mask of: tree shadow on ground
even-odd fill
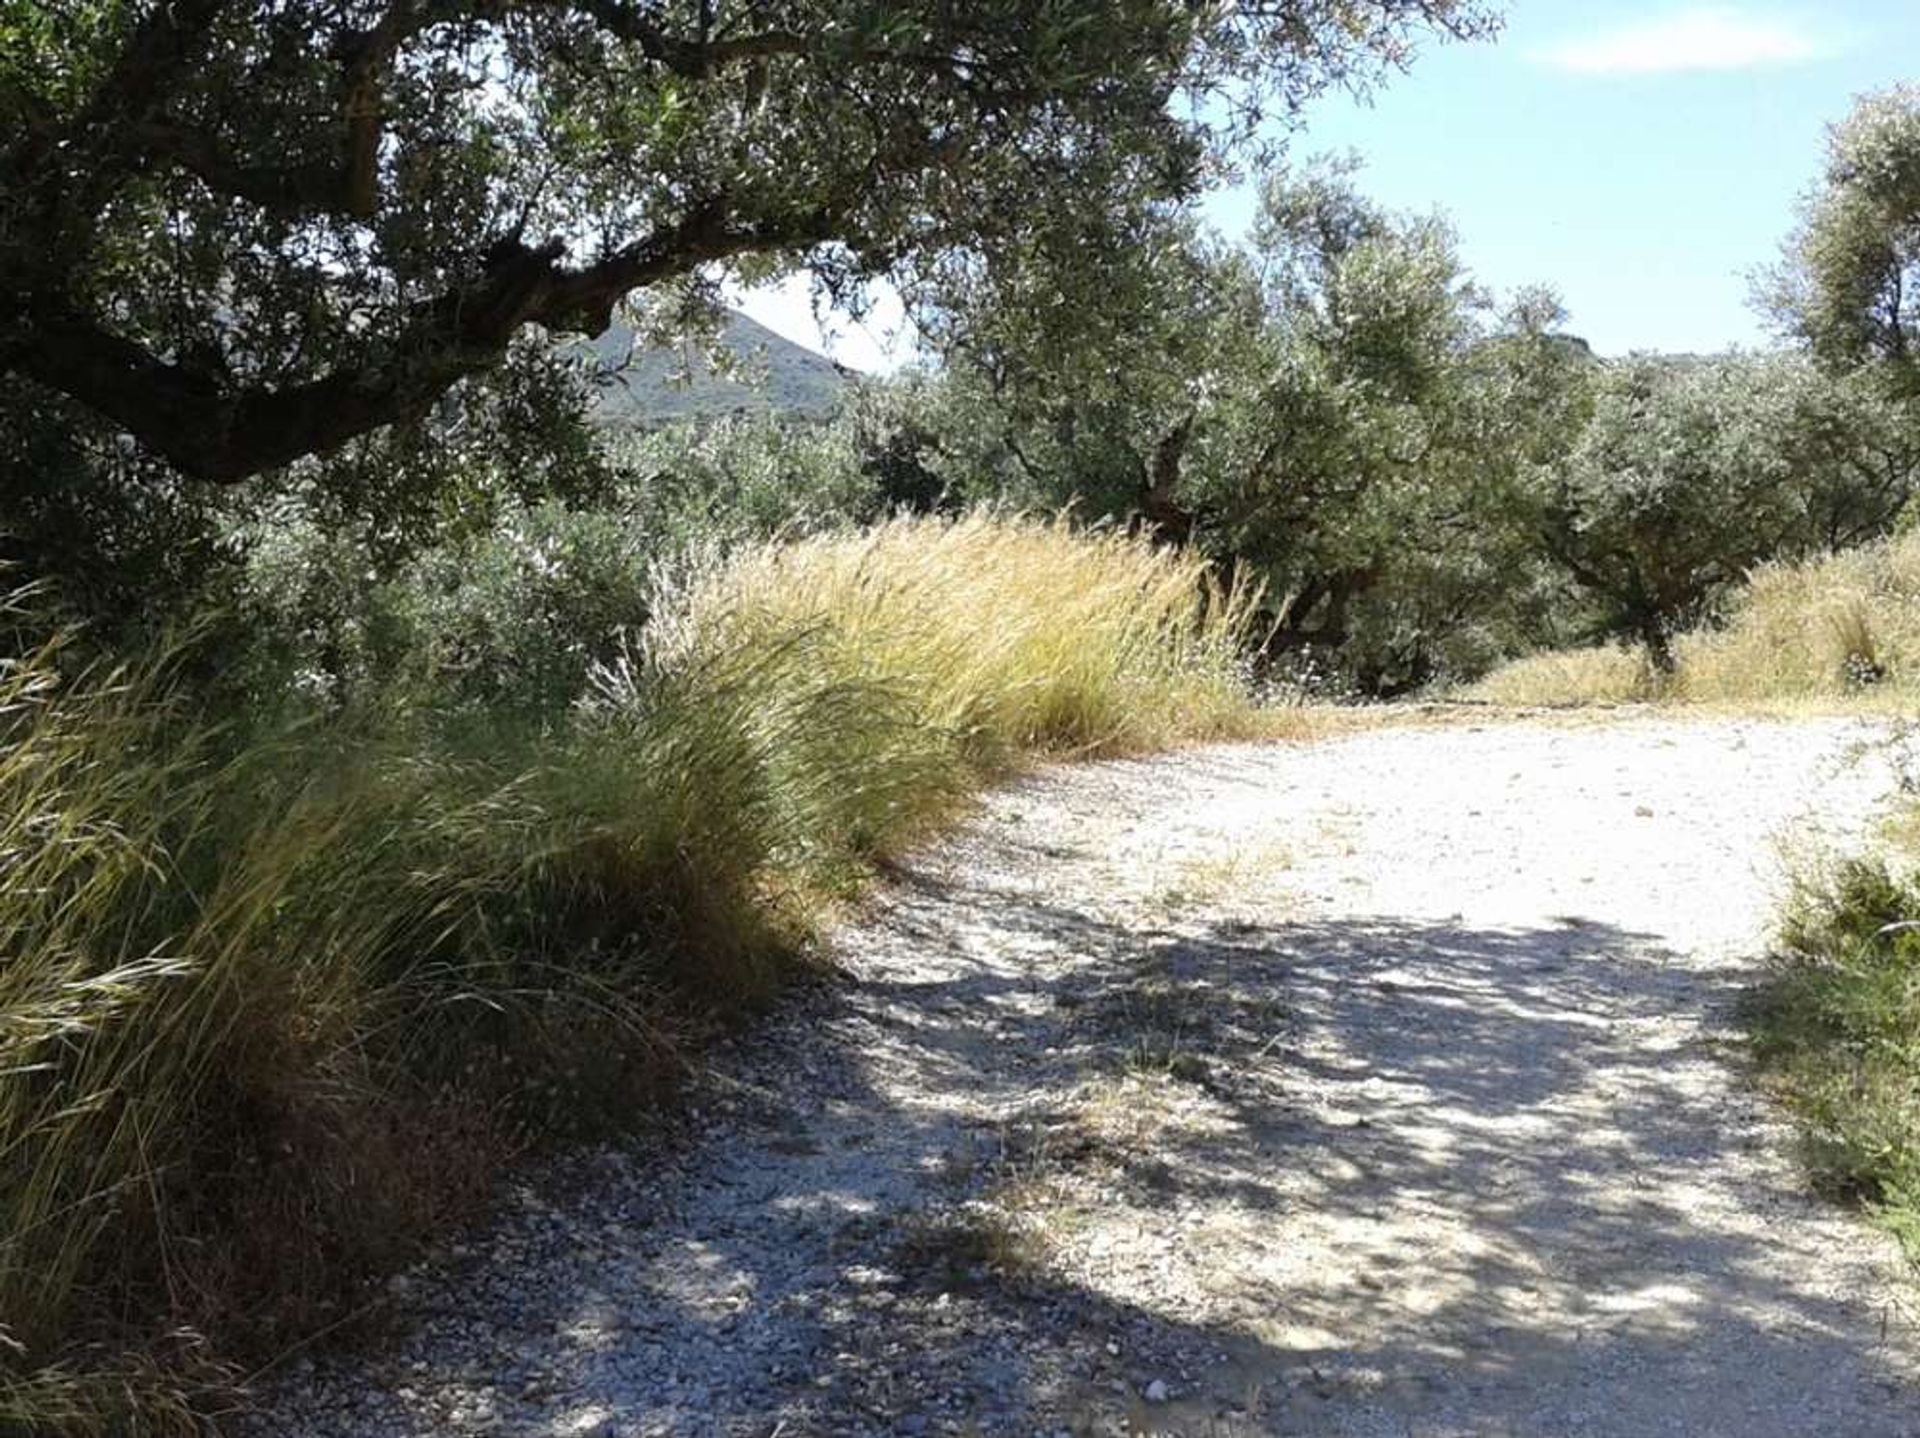
[[[579,1166],[580,1193],[511,1223],[513,1240],[435,1278],[419,1302],[421,1337],[368,1379],[368,1400],[431,1431],[723,1434],[1041,1433],[1566,1434],[1920,1433],[1904,1324],[1848,1298],[1861,1275],[1833,1273],[1836,1218],[1803,1195],[1754,1100],[1728,1083],[1721,1057],[1733,992],[1644,936],[1585,921],[1503,931],[1396,920],[1120,923],[993,883],[902,875],[847,955],[855,979],[800,994],[707,1088],[698,1137],[669,1152],[610,1154]],[[494,1359],[459,1377],[460,1405],[405,1375],[448,1335]]]

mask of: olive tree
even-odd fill
[[[1254,234],[1276,360],[1244,408],[1238,463],[1219,469],[1227,484],[1211,501],[1235,551],[1254,558],[1285,605],[1273,640],[1279,647],[1336,654],[1338,666],[1369,692],[1394,693],[1487,661],[1512,645],[1504,633],[1536,606],[1541,566],[1512,520],[1512,492],[1532,457],[1560,447],[1582,418],[1578,395],[1586,350],[1557,331],[1564,318],[1550,297],[1527,292],[1502,311],[1467,274],[1452,227],[1440,216],[1398,213],[1369,200],[1355,185],[1353,162],[1322,162],[1270,178]]]
[[[1438,217],[1392,213],[1358,192],[1352,161],[1270,169],[1252,243],[1232,248],[1178,218],[1156,218],[1115,239],[1116,252],[1088,265],[1097,239],[1057,234],[993,280],[958,284],[936,335],[947,358],[948,452],[961,480],[1030,502],[1076,502],[1089,516],[1143,522],[1167,539],[1193,542],[1263,582],[1273,602],[1272,651],[1342,651],[1336,661],[1366,688],[1389,691],[1423,681],[1446,664],[1440,634],[1484,619],[1524,568],[1512,528],[1496,521],[1504,488],[1543,439],[1546,411],[1564,399],[1556,377],[1564,352],[1531,301],[1515,307],[1542,335],[1525,340],[1523,318],[1499,317],[1464,272],[1450,228]]]
[[[1850,115],[1828,130],[1824,176],[1804,201],[1801,222],[1787,244],[1781,265],[1763,280],[1760,298],[1790,334],[1805,342],[1824,365],[1840,371],[1870,367],[1907,398],[1920,397],[1920,86],[1904,85],[1860,97]]]
[[[1452,229],[1438,216],[1396,215],[1359,194],[1350,162],[1319,162],[1301,172],[1279,171],[1266,183],[1254,238],[1276,344],[1276,363],[1247,408],[1242,457],[1221,500],[1240,550],[1260,557],[1290,600],[1287,618],[1293,640],[1335,646],[1344,641],[1352,602],[1379,587],[1398,551],[1426,517],[1453,501],[1453,429],[1465,398],[1463,361],[1478,333],[1485,302],[1461,266]]]
[[[233,483],[427,413],[452,386],[496,367],[523,326],[597,333],[624,298],[806,260],[826,284],[849,290],[876,274],[910,278],[944,252],[993,258],[1042,216],[1070,208],[1099,216],[1197,189],[1227,144],[1322,88],[1404,60],[1418,33],[1481,34],[1492,22],[1476,0],[1324,0],[1196,5],[1186,0],[293,0],[136,0],[87,6],[0,0],[0,371],[83,405],[183,474]]]
[[[945,364],[943,395],[950,468],[955,485],[972,493],[1047,505],[1074,503],[1090,516],[1141,520],[1170,542],[1193,540],[1202,521],[1192,500],[1202,472],[1222,455],[1247,394],[1266,369],[1267,327],[1259,286],[1249,261],[1183,216],[1148,213],[1125,227],[1048,225],[1012,264],[993,274],[946,276],[928,333]]]
[[[1900,409],[1867,384],[1826,376],[1798,355],[1733,355],[1700,360],[1639,357],[1607,366],[1596,390],[1591,420],[1564,458],[1540,466],[1532,499],[1541,545],[1600,606],[1601,628],[1642,642],[1656,668],[1671,669],[1673,635],[1709,617],[1717,600],[1759,561],[1843,548],[1891,529],[1910,499],[1920,467],[1920,445]]]

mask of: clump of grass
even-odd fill
[[[1515,704],[1587,704],[1645,700],[1743,705],[1777,703],[1905,707],[1920,699],[1920,533],[1910,533],[1813,560],[1767,564],[1756,569],[1730,603],[1723,624],[1680,637],[1675,646],[1676,669],[1662,683],[1635,651],[1617,646],[1528,656],[1496,670],[1467,691],[1468,697]]]
[[[1111,753],[1190,738],[1244,732],[1252,718],[1237,665],[1256,595],[1215,585],[1203,559],[1116,533],[1077,533],[1067,523],[978,515],[956,521],[903,517],[872,529],[790,546],[765,544],[688,586],[674,641],[684,648],[754,646],[793,632],[818,633],[845,670],[914,695],[921,723],[954,737],[967,761],[990,765],[1025,750]]]
[[[1526,707],[1639,703],[1653,700],[1660,692],[1659,676],[1641,652],[1627,646],[1612,644],[1586,648],[1545,652],[1520,658],[1495,670],[1465,690],[1465,697],[1489,703]]]
[[[368,1278],[412,1255],[430,1232],[484,1202],[499,1168],[533,1144],[644,1113],[670,1086],[687,1037],[765,998],[800,958],[818,910],[861,881],[871,863],[939,821],[984,775],[1027,752],[1104,752],[1227,732],[1250,721],[1234,674],[1248,598],[1210,586],[1200,562],[1118,536],[1084,537],[1057,523],[981,518],[891,523],[869,534],[763,547],[693,566],[661,585],[649,627],[563,716],[482,715],[424,694],[286,725],[219,725],[197,716],[171,655],[137,667],[67,673],[59,642],[0,663],[0,1427],[126,1432],[184,1427],[222,1371],[182,1330],[211,1330],[229,1353],[273,1349],[350,1311]]]
[[[1897,703],[1920,694],[1920,535],[1906,535],[1815,561],[1762,566],[1737,599],[1725,628],[1693,637],[1682,647],[1680,692],[1683,698],[1712,701],[1795,699],[1851,701],[1877,696]]]
[[[292,1322],[325,1321],[367,1271],[403,1255],[425,1225],[478,1196],[513,1137],[440,1069],[430,1038],[452,1032],[476,1002],[497,1016],[521,1005],[519,977],[501,974],[489,939],[507,915],[498,897],[512,887],[498,846],[474,841],[527,815],[516,786],[436,760],[299,729],[239,742],[192,717],[166,657],[144,667],[62,675],[55,645],[0,667],[0,1182],[0,1404],[54,1414],[96,1412],[111,1431],[130,1431],[183,1404],[180,1328],[225,1326],[270,1344]],[[195,1357],[195,1382],[218,1376],[218,1367]]]
[[[1780,954],[1769,982],[1751,1007],[1751,1029],[1764,1076],[1798,1119],[1806,1161],[1820,1189],[1837,1198],[1866,1205],[1900,1237],[1910,1255],[1920,1261],[1920,877],[1901,875],[1879,860],[1853,858],[1817,878],[1802,879],[1786,912]]]
[[[903,1225],[894,1253],[903,1270],[919,1282],[943,1290],[975,1286],[990,1274],[1016,1280],[1038,1276],[1044,1269],[1052,1246],[1042,1216],[1022,1185],[1012,1180],[996,1185],[982,1196],[916,1217]]]

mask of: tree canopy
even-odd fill
[[[1040,503],[1074,502],[1089,516],[1144,520],[1166,539],[1192,542],[1264,584],[1274,609],[1269,652],[1347,650],[1351,677],[1370,689],[1421,683],[1443,665],[1444,636],[1495,595],[1515,591],[1524,561],[1502,507],[1525,464],[1569,441],[1582,416],[1573,398],[1586,350],[1548,332],[1563,316],[1535,295],[1499,315],[1465,273],[1450,226],[1436,216],[1396,213],[1361,194],[1351,160],[1270,167],[1250,244],[1234,248],[1176,216],[1135,228],[1122,251],[1087,265],[1088,239],[1035,246],[994,281],[964,288],[940,329],[949,403],[964,416],[945,422],[955,484]]]
[[[1763,560],[1836,551],[1888,531],[1906,507],[1920,473],[1920,438],[1897,406],[1864,381],[1825,376],[1800,355],[1731,355],[1703,359],[1639,356],[1604,367],[1596,381],[1592,418],[1566,453],[1536,471],[1533,521],[1546,550],[1599,605],[1599,629],[1643,642],[1657,668],[1672,667],[1671,637],[1710,616],[1715,604]]]
[[[1804,342],[1825,365],[1842,370],[1872,367],[1908,397],[1920,396],[1920,86],[1904,85],[1861,97],[1847,117],[1829,129],[1824,176],[1805,201],[1800,225],[1788,242],[1783,262],[1763,286],[1762,297],[1790,333]]]
[[[1429,30],[1466,38],[1493,25],[1478,0],[1297,0],[1197,5],[1184,0],[312,0],[0,0],[0,370],[80,402],[191,477],[232,482],[423,414],[454,384],[497,365],[523,325],[596,332],[631,291],[710,283],[722,269],[754,278],[802,257],[842,292],[880,273],[908,279],[956,252],[990,261],[1044,215],[1110,215],[1192,193],[1259,123],[1332,83],[1364,83]]]

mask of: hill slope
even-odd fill
[[[610,427],[645,429],[684,419],[773,411],[819,417],[833,412],[856,375],[821,354],[786,339],[736,311],[728,311],[719,346],[734,358],[732,373],[718,373],[699,344],[691,341],[655,348],[640,347],[633,327],[619,323],[587,343],[600,368],[602,381],[595,406],[597,420]]]

